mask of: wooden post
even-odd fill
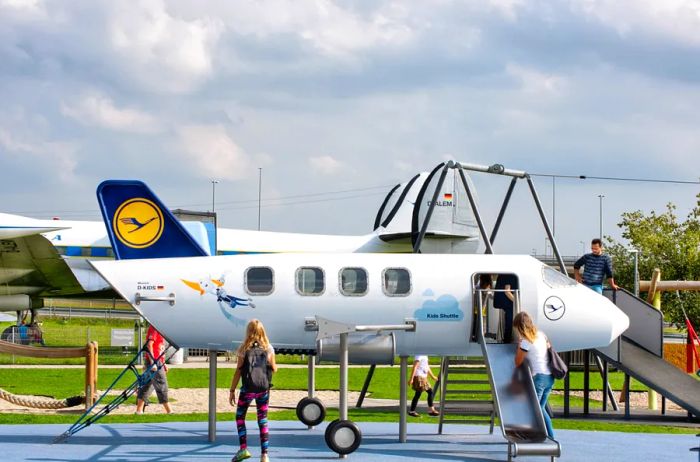
[[[85,365],[85,406],[87,410],[92,406],[93,402],[93,380],[92,382],[94,363],[93,358],[94,354],[94,350],[90,341],[86,346]]]
[[[647,301],[651,304],[653,303],[655,294],[657,293],[657,286],[660,280],[661,276],[660,269],[656,268],[653,271],[652,276],[649,287]]]
[[[656,391],[649,389],[648,396],[648,409],[653,410],[658,410],[657,399],[657,395]],[[653,305],[657,310],[661,310],[661,290],[656,290],[654,294],[653,301]],[[658,284],[658,280],[660,280],[660,271],[656,268],[652,277],[652,281],[656,281]]]
[[[98,357],[99,352],[98,349],[98,341],[93,341],[93,355],[92,378],[91,377],[93,395],[92,396],[92,402],[94,403],[97,398],[97,391],[98,369],[98,362],[99,364]]]

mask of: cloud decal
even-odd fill
[[[442,295],[436,300],[426,300],[421,307],[414,312],[415,319],[421,321],[461,321],[465,315],[461,309],[460,311],[458,299],[451,295]]]

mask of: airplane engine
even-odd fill
[[[396,352],[396,345],[394,333],[377,334],[355,333],[348,335],[348,352],[349,362],[353,364],[380,364],[393,365]],[[338,337],[334,337],[329,339],[322,339],[317,342],[317,363],[324,360],[331,361],[339,361],[339,345],[340,341]]]
[[[20,294],[16,295],[8,295],[0,296],[0,311],[22,311],[27,310],[33,308],[31,299],[28,295],[24,294]]]

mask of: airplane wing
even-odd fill
[[[48,239],[40,234],[67,228],[63,224],[52,220],[40,220],[8,214],[0,214],[0,296],[24,294],[31,295],[56,295],[82,293],[83,289],[62,257]]]
[[[82,293],[84,290],[67,264],[48,239],[39,234],[0,240],[0,296],[5,295],[27,294],[36,295],[65,295]]]

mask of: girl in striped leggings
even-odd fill
[[[240,449],[233,458],[231,462],[238,462],[250,458],[251,454],[247,447],[247,435],[245,419],[248,408],[253,400],[256,402],[258,427],[260,432],[261,450],[261,462],[269,462],[268,452],[269,436],[267,418],[269,399],[269,389],[259,392],[250,392],[245,389],[245,384],[241,387],[238,399],[236,404],[235,391],[242,374],[247,351],[254,347],[262,348],[267,351],[267,363],[272,372],[276,372],[276,366],[274,350],[270,344],[262,324],[259,320],[254,319],[250,321],[247,327],[246,337],[237,352],[237,368],[231,384],[229,400],[232,405],[237,404],[236,417],[236,422],[239,439]]]

